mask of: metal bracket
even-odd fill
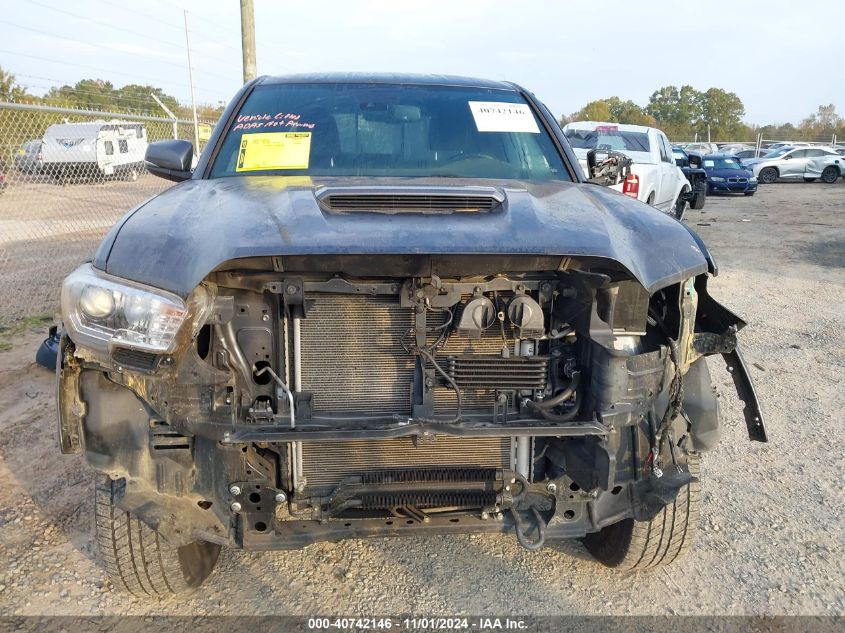
[[[738,347],[731,352],[722,354],[732,378],[739,398],[744,404],[743,413],[746,423],[750,441],[768,442],[764,424],[764,419],[758,398],[751,377]]]

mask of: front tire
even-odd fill
[[[671,563],[688,550],[697,531],[700,517],[700,464],[698,455],[690,455],[688,462],[689,471],[697,480],[680,489],[674,502],[667,505],[651,521],[637,521],[633,519],[625,519],[604,528],[599,532],[589,534],[581,540],[591,555],[604,565],[624,571],[637,571],[665,566]]]
[[[768,167],[761,170],[758,176],[759,182],[765,184],[771,184],[775,182],[778,178],[778,173],[776,169],[772,167]]]
[[[835,183],[838,179],[840,175],[838,167],[833,166],[828,166],[822,171],[821,178],[822,182],[827,184],[831,184]]]
[[[693,198],[690,204],[691,209],[695,210],[699,210],[703,208],[705,204],[707,194],[707,190],[706,186],[697,189]]]
[[[684,211],[686,207],[686,201],[684,197],[684,192],[682,191],[679,195],[673,207],[673,214],[675,218],[679,221],[681,221],[683,217]]]
[[[221,549],[219,545],[200,541],[196,541],[180,547],[170,546],[159,533],[130,513],[123,510],[117,506],[125,491],[125,479],[113,480],[105,475],[99,475],[95,484],[96,538],[101,559],[112,583],[118,588],[139,597],[161,597],[190,591],[196,588],[209,576],[217,561]]]

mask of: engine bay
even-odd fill
[[[588,533],[621,516],[645,516],[660,509],[691,478],[685,466],[688,451],[716,442],[719,421],[708,375],[695,360],[730,341],[694,331],[699,298],[712,307],[705,285],[689,280],[650,294],[625,271],[566,259],[508,257],[509,269],[472,257],[420,272],[407,260],[397,277],[376,274],[398,268],[395,261],[375,258],[348,263],[319,257],[274,263],[272,272],[258,262],[213,272],[202,285],[210,306],[200,327],[183,332],[178,352],[153,358],[119,347],[112,350],[107,373],[82,371],[79,380],[80,403],[86,391],[128,387],[149,411],[149,466],[132,451],[106,457],[144,483],[125,502],[144,504],[143,487],[153,484],[157,493],[202,496],[197,505],[236,520],[235,540],[249,547],[288,547],[324,538],[374,535],[396,529],[513,530],[524,547],[539,547],[549,533],[556,538]],[[99,443],[118,444],[119,427],[98,428],[89,419],[84,440],[89,457]],[[696,414],[695,428],[679,412],[682,397]],[[681,375],[696,379],[682,393]],[[67,366],[80,360],[68,351]],[[154,483],[144,474],[155,469]]]

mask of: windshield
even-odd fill
[[[571,180],[562,159],[547,131],[521,96],[513,91],[457,87],[379,84],[283,84],[258,86],[250,95],[228,129],[212,168],[211,177],[263,175],[450,177],[539,180]]]
[[[639,132],[623,132],[612,126],[600,126],[593,130],[568,128],[564,132],[572,147],[579,149],[600,149],[622,151],[650,152],[648,134]]]
[[[765,158],[773,158],[781,156],[789,152],[794,148],[788,146],[786,147],[782,147],[774,150],[765,155]]]
[[[706,158],[704,161],[704,167],[708,169],[720,169],[737,170],[744,169],[738,160],[734,158]]]

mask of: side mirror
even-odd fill
[[[191,178],[192,174],[191,167],[193,152],[193,144],[186,140],[166,140],[149,144],[145,154],[145,165],[148,171],[155,175],[174,182],[180,182]]]
[[[782,158],[785,160],[791,159],[792,157],[791,155],[787,154],[788,155],[784,155]]]

